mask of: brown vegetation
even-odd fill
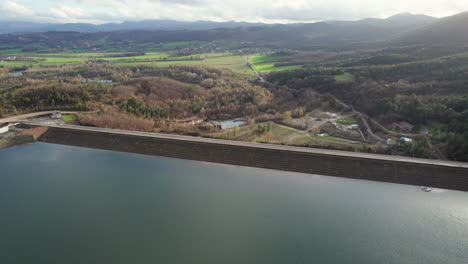
[[[78,119],[81,125],[107,128],[116,129],[137,131],[150,132],[154,131],[154,121],[152,120],[139,118],[131,115],[120,113],[106,113],[104,114],[82,114],[78,115]]]
[[[46,127],[36,127],[28,129],[27,129],[19,133],[19,134],[26,135],[30,135],[34,137],[34,139],[38,139],[41,136],[46,132],[47,132],[48,128]]]

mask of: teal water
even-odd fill
[[[426,193],[414,186],[381,183],[223,165],[38,143],[0,151],[0,263],[10,264],[73,263],[133,263],[137,264],[156,263],[201,263],[205,264],[238,263],[283,263],[357,263],[361,264],[392,263],[468,264],[468,193],[442,190]]]

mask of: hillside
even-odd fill
[[[267,24],[258,23],[238,22],[231,21],[227,22],[198,21],[190,22],[167,20],[144,20],[142,21],[127,21],[120,23],[109,23],[98,25],[86,23],[66,23],[62,24],[58,23],[38,23],[18,21],[0,21],[0,33],[34,33],[54,31],[67,31],[92,33],[99,32],[106,32],[126,30],[205,30],[219,28],[231,28],[257,26],[267,26]]]
[[[425,44],[456,45],[468,43],[468,12],[464,12],[459,14],[441,19],[427,26],[404,34],[393,39],[389,44],[396,45],[406,45]]]
[[[163,22],[154,23],[150,21],[125,23],[119,26],[126,25],[126,29],[145,25],[153,30],[123,30],[107,32],[83,33],[77,32],[79,27],[87,25],[75,24],[62,25],[67,29],[67,32],[54,31],[43,33],[15,34],[0,34],[0,41],[9,49],[22,48],[29,45],[28,51],[38,50],[40,44],[45,48],[57,48],[57,46],[68,47],[73,46],[77,48],[98,48],[105,43],[106,48],[112,45],[128,48],[135,44],[148,43],[157,43],[181,41],[208,41],[225,40],[249,43],[255,47],[266,48],[310,49],[317,48],[339,49],[356,47],[385,40],[389,38],[399,36],[408,31],[415,30],[430,24],[436,19],[419,15],[404,14],[384,19],[371,19],[347,22],[324,22],[300,24],[276,25],[265,25],[247,24],[250,26],[234,27],[242,24],[236,23],[219,23],[203,22],[185,23],[189,27],[196,28],[202,25],[209,26],[223,26],[227,28],[220,28],[192,30],[157,30],[156,24],[161,26]]]
[[[344,25],[371,25],[377,27],[398,28],[407,27],[411,28],[425,26],[438,20],[438,19],[430,16],[413,14],[409,13],[402,13],[389,17],[385,19],[372,18],[368,18],[356,21],[328,21],[327,23],[333,24]]]

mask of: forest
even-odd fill
[[[370,67],[365,64],[349,67],[333,67],[309,68],[292,71],[271,73],[267,77],[268,81],[277,85],[300,91],[310,89],[319,93],[329,93],[352,106],[356,109],[369,115],[381,123],[390,127],[392,123],[403,120],[411,123],[419,128],[423,127],[429,130],[427,137],[419,138],[414,144],[416,148],[406,150],[407,154],[419,157],[432,158],[436,157],[429,150],[435,148],[445,156],[453,160],[468,161],[468,56],[464,53],[439,58],[380,66],[376,65]],[[343,80],[337,80],[336,76],[342,76],[345,72],[350,78]]]

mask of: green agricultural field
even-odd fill
[[[136,62],[127,62],[123,61],[121,62],[117,62],[113,63],[114,65],[121,66],[141,65],[144,65],[158,67],[166,67],[174,65],[185,65],[200,64],[200,61],[164,61]]]
[[[219,54],[205,54],[193,55],[193,57],[198,56],[205,59],[200,60],[174,61],[151,61],[147,62],[143,61],[131,61],[119,60],[112,63],[115,65],[123,66],[134,65],[148,65],[156,67],[162,67],[174,65],[191,65],[196,64],[205,65],[222,68],[227,68],[232,70],[235,72],[251,76],[253,73],[251,69],[247,66],[247,62],[250,56],[224,56],[224,52]],[[181,57],[170,57],[167,59],[187,59],[191,56],[183,56]]]
[[[195,45],[199,45],[207,43],[208,42],[200,41],[181,41],[177,42],[170,42],[164,43],[161,45],[165,48],[174,48],[185,47]]]
[[[156,59],[161,59],[170,57],[170,54],[162,52],[153,52],[149,53],[144,54],[146,55],[138,56],[132,56],[118,57],[114,57],[108,56],[99,58],[97,59],[104,60],[110,60],[108,61],[116,60],[120,61],[125,60],[142,60],[149,59],[147,60]]]
[[[343,73],[345,74],[337,75],[333,76],[335,77],[335,81],[340,82],[350,82],[354,80],[354,76],[352,74],[348,73]]]
[[[195,54],[187,56],[181,56],[175,57],[173,58],[182,59],[201,58],[204,59],[208,58],[225,57],[232,56],[232,53],[203,53],[201,54]]]
[[[0,54],[7,54],[7,55],[19,53],[23,50],[16,48],[12,48],[10,49],[6,49],[0,50]]]
[[[251,57],[250,62],[258,72],[262,72],[281,71],[299,69],[303,67],[300,65],[285,66],[277,67],[274,65],[277,63],[281,60],[282,56],[266,55],[258,55],[258,56]]]
[[[113,57],[123,53],[86,53],[62,53],[40,54],[11,54],[14,55],[19,56],[35,60],[38,62],[24,61],[2,62],[0,64],[2,66],[16,66],[39,65],[57,65],[76,64],[83,63],[87,61],[104,60],[111,62],[111,64],[114,60],[116,64],[120,64],[124,65],[129,64],[135,64],[134,61],[145,62],[146,59],[149,62],[153,60],[159,60],[170,57],[170,54],[163,52],[149,52],[142,56],[135,56]]]
[[[65,64],[78,64],[84,62],[84,60],[80,58],[62,58],[48,57],[45,62],[40,62],[37,64],[42,65],[48,65]],[[42,58],[36,58],[32,57],[35,59],[44,59]]]
[[[11,67],[20,66],[32,65],[36,65],[39,63],[32,62],[16,61],[6,61],[4,62],[0,62],[0,66],[13,66]]]
[[[345,118],[343,119],[337,120],[336,123],[344,125],[349,125],[358,123],[357,122],[357,120],[352,118]]]
[[[252,75],[254,74],[252,70],[247,66],[247,63],[249,59],[249,56],[226,56],[228,57],[210,58],[205,60],[200,63],[202,64],[217,67],[223,68],[227,68],[232,70],[235,72],[251,76]]]
[[[163,67],[173,65],[187,65],[198,64],[230,69],[238,73],[248,76],[253,76],[253,71],[248,67],[249,55],[236,56],[231,53],[208,53],[196,54],[189,56],[174,56],[167,52],[148,52],[144,55],[140,56],[135,56],[115,57],[125,52],[111,52],[107,53],[103,52],[81,52],[77,53],[65,52],[67,53],[33,54],[14,54],[14,55],[35,60],[38,62],[23,61],[5,62],[0,63],[0,66],[8,66],[49,65],[70,65],[84,63],[88,61],[106,61],[112,64],[120,66],[137,65],[149,65],[157,67]],[[274,61],[280,59],[280,56],[255,56],[250,60],[259,72],[264,72],[286,70],[296,69],[302,66],[274,67]],[[179,43],[173,43],[170,45],[186,45],[193,44],[196,42],[183,42]],[[161,61],[166,58],[168,61]]]
[[[65,122],[69,122],[77,120],[77,119],[76,115],[65,115],[62,117]]]

